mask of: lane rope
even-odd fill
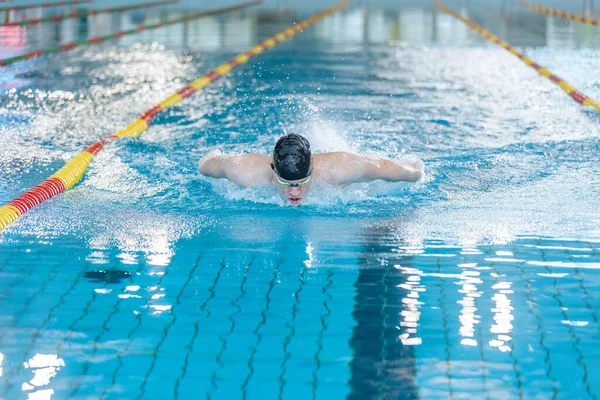
[[[187,22],[207,16],[221,14],[234,11],[261,4],[263,0],[257,0],[250,2],[241,4],[234,6],[212,10],[200,12],[182,17],[173,19],[165,22],[159,22],[154,24],[138,26],[130,30],[120,31],[104,36],[98,36],[83,40],[68,43],[48,48],[33,51],[17,56],[4,59],[0,59],[0,66],[7,66],[12,64],[29,60],[45,55],[57,53],[70,50],[77,47],[85,45],[92,45],[101,43],[105,41],[117,39],[124,36],[138,33],[163,27],[169,25]]]
[[[587,17],[550,8],[541,6],[534,4],[526,2],[519,2],[522,7],[528,8],[534,11],[542,13],[561,17],[567,19],[591,25],[600,26],[600,20],[597,20],[590,17]]]
[[[95,0],[70,0],[68,1],[48,2],[36,4],[22,5],[17,5],[8,7],[4,7],[0,8],[0,12],[11,11],[15,11],[29,9],[31,9],[57,7],[68,5],[75,5],[93,2]]]
[[[141,3],[128,6],[124,6],[112,8],[77,11],[62,15],[57,15],[20,21],[18,22],[12,22],[1,24],[0,26],[26,26],[33,25],[45,22],[58,22],[66,19],[79,18],[85,16],[93,16],[108,13],[119,12],[147,8],[175,3],[179,0],[163,0],[151,2]]]
[[[110,141],[126,137],[138,137],[150,126],[156,115],[176,105],[200,90],[231,72],[235,68],[246,63],[250,60],[328,15],[338,11],[348,5],[348,1],[344,1],[334,6],[292,26],[224,63],[146,111],[136,120],[120,131],[99,140],[74,157],[55,173],[40,184],[24,193],[0,208],[0,232],[34,207],[54,196],[67,190],[81,180],[94,157]]]
[[[557,85],[575,101],[580,104],[587,107],[594,107],[600,114],[600,103],[582,93],[570,84],[547,69],[534,62],[534,61],[518,51],[508,43],[490,32],[437,1],[434,1],[434,5],[439,9],[453,16],[461,21],[487,39],[499,45],[520,59],[526,64],[537,71],[541,75],[547,78]]]

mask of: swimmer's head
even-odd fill
[[[273,154],[273,160],[274,170],[278,176],[285,180],[292,181],[303,179],[309,176],[311,171],[312,158],[310,145],[307,139],[300,135],[292,133],[282,136],[276,143]]]
[[[293,205],[297,205],[303,200],[310,185],[311,174],[312,170],[312,158],[310,145],[307,139],[300,135],[291,133],[281,137],[277,142],[273,154],[273,162],[271,165],[274,172],[275,184],[282,196]]]

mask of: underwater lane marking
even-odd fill
[[[526,2],[520,2],[521,6],[532,10],[540,13],[552,15],[561,17],[567,19],[574,20],[586,24],[598,26],[600,27],[600,20],[597,20],[590,17],[586,17],[546,7],[544,7],[534,4]]]
[[[108,141],[125,137],[137,137],[146,130],[153,121],[155,116],[180,102],[211,83],[226,75],[234,68],[244,64],[268,48],[267,44],[272,43],[272,46],[279,41],[274,37],[266,40],[261,44],[253,47],[251,51],[243,53],[198,79],[192,82],[175,94],[169,97],[143,113],[140,117],[125,128],[96,142],[74,157],[48,179],[0,208],[0,232],[10,224],[16,221],[23,214],[44,201],[70,188],[80,181],[94,157]],[[307,26],[316,21],[347,6],[350,2],[344,1],[335,6],[317,14],[310,19],[310,23],[303,22],[296,26]],[[259,2],[252,2],[229,8],[240,8]],[[233,65],[232,61],[238,64]]]
[[[56,22],[68,19],[97,15],[107,13],[120,12],[140,8],[147,8],[175,3],[179,0],[163,0],[139,4],[143,7],[132,6],[117,8],[113,8],[79,11],[74,11],[67,14],[33,19],[0,24],[0,26],[25,26],[38,24],[44,22]]]
[[[567,82],[540,65],[536,63],[531,59],[517,51],[514,47],[510,46],[507,42],[501,40],[496,36],[444,5],[434,0],[434,5],[439,9],[451,15],[460,20],[483,36],[498,44],[523,61],[524,63],[533,68],[541,75],[555,83],[574,100],[581,105],[595,108],[600,114],[600,103],[580,92]]]
[[[177,24],[201,18],[207,16],[221,14],[234,11],[256,5],[261,4],[263,0],[258,0],[250,2],[244,3],[234,6],[206,11],[201,12],[183,17],[172,19],[162,23],[157,23],[149,25],[140,26],[126,31],[119,31],[115,33],[104,36],[97,36],[86,40],[82,40],[31,52],[21,55],[4,59],[0,59],[0,66],[5,66],[39,57],[43,55],[67,51],[79,46],[98,44],[110,40],[114,40],[126,35],[136,34],[148,30],[157,29],[167,25]]]

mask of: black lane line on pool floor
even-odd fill
[[[401,399],[418,399],[418,389],[414,381],[416,371],[415,346],[404,346],[398,338],[403,331],[396,328],[400,320],[400,313],[403,309],[402,301],[404,289],[397,287],[406,282],[406,276],[399,270],[394,267],[394,260],[389,260],[388,265],[368,265],[377,259],[376,254],[390,251],[376,244],[367,246],[369,250],[360,258],[366,263],[361,268],[355,284],[356,294],[353,315],[356,323],[350,343],[354,356],[350,363],[351,371],[349,400],[386,398]],[[409,265],[411,257],[402,258],[402,265]],[[388,381],[388,377],[394,377],[393,381]]]

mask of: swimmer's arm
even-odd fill
[[[272,174],[270,167],[271,158],[267,156],[255,154],[230,155],[209,154],[201,159],[198,170],[200,174],[208,177],[217,178],[225,178],[243,187],[251,187],[270,183]]]
[[[402,181],[415,182],[421,179],[424,174],[424,164],[422,160],[418,159],[411,162],[399,162],[390,160],[380,159],[376,160],[372,159],[365,159],[366,167],[364,178],[368,180],[382,179],[383,180],[394,182]]]
[[[373,159],[356,155],[351,153],[341,152],[337,153],[330,153],[329,162],[329,179],[325,179],[332,183],[344,185],[357,182],[366,182],[380,179],[393,182],[404,181],[415,182],[422,178],[424,171],[424,164],[420,159],[410,162],[401,163],[396,161],[381,159]]]

